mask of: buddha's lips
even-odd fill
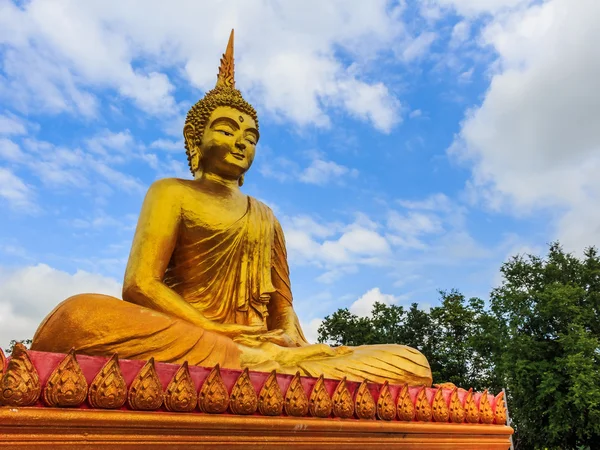
[[[231,152],[232,155],[236,158],[241,160],[245,159],[245,155],[244,154]]]

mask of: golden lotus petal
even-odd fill
[[[7,368],[7,360],[4,353],[0,347],[0,377],[2,376],[4,372]]]
[[[128,403],[131,408],[135,410],[141,410],[146,411],[157,410],[162,405],[164,396],[161,383],[155,368],[154,358],[151,358],[142,368],[130,386],[128,396]]]
[[[360,385],[356,393],[355,398],[354,407],[356,414],[359,419],[366,419],[368,420],[375,419],[376,413],[377,408],[373,398],[369,390],[367,380],[364,380]]]
[[[284,403],[284,398],[278,383],[276,371],[274,369],[266,380],[259,394],[258,401],[258,409],[261,414],[267,416],[277,416],[282,414]]]
[[[312,417],[316,417],[325,418],[330,416],[332,411],[333,405],[325,387],[323,374],[321,375],[315,384],[311,393],[309,401],[309,411]]]
[[[23,344],[17,343],[13,348],[11,358],[4,372],[0,381],[0,404],[7,406],[15,406],[19,407],[30,406],[37,402],[41,393],[41,388],[38,374],[29,357],[27,349]]]
[[[229,406],[232,413],[242,415],[250,415],[257,411],[258,403],[258,397],[249,376],[248,368],[245,368],[236,381],[232,389]]]
[[[119,366],[118,355],[115,353],[106,363],[95,377],[89,387],[88,392],[88,402],[93,408],[112,409],[117,409],[122,407],[127,400],[127,388],[126,383]]]
[[[85,401],[88,393],[88,387],[87,382],[76,358],[74,349],[72,349],[52,372],[47,382],[43,391],[43,400],[48,406],[55,407],[74,407],[78,406]]]
[[[191,412],[196,408],[198,397],[193,380],[192,379],[189,370],[188,363],[186,360],[181,367],[177,371],[168,385],[165,394],[164,401],[165,407],[168,411],[179,412]]]
[[[432,409],[426,394],[426,389],[427,388],[423,387],[418,394],[415,403],[415,417],[417,421],[421,421],[426,422],[431,421],[432,417]]]
[[[229,394],[220,373],[220,366],[217,364],[211,371],[201,387],[198,397],[198,406],[200,410],[206,413],[217,414],[224,413],[228,408],[230,400]]]
[[[479,408],[479,415],[482,423],[487,424],[492,424],[494,421],[494,414],[491,407],[488,396],[488,391],[485,389],[480,399]]]
[[[413,421],[415,414],[415,410],[414,405],[410,397],[409,391],[408,384],[402,386],[397,399],[397,416],[400,421]]]
[[[309,406],[309,402],[300,380],[300,373],[296,372],[287,390],[284,402],[285,410],[286,414],[290,416],[301,417],[308,415]]]
[[[506,424],[507,419],[505,399],[504,398],[504,392],[502,391],[496,396],[494,412],[494,423],[497,424],[502,425]]]
[[[393,400],[391,393],[389,389],[389,385],[388,381],[385,381],[379,392],[379,397],[377,403],[377,416],[380,420],[384,420],[389,421],[394,419],[396,415],[396,407]]]
[[[435,422],[448,422],[449,418],[449,409],[443,394],[443,389],[439,387],[434,396],[432,407],[432,412],[433,418]]]
[[[336,417],[343,418],[351,418],[354,413],[354,406],[351,395],[347,387],[346,378],[345,376],[338,384],[332,398],[333,406],[333,412]]]
[[[458,389],[454,388],[450,398],[449,415],[451,422],[456,423],[463,423],[465,419],[466,412],[458,396]]]
[[[474,400],[472,387],[468,392],[464,401],[464,407],[466,415],[466,422],[471,423],[479,423],[479,412]]]

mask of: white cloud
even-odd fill
[[[4,115],[0,114],[0,135],[21,135],[25,134],[27,130],[24,122],[15,116],[10,114]]]
[[[401,53],[401,59],[406,62],[411,62],[420,58],[424,56],[427,52],[437,37],[436,33],[430,32],[424,32],[416,37]]]
[[[324,319],[316,318],[306,324],[301,322],[302,329],[306,338],[309,343],[316,343],[318,340],[318,329],[322,323]]]
[[[127,153],[132,152],[134,145],[134,140],[129,130],[125,130],[117,132],[113,132],[106,129],[97,133],[93,137],[86,139],[86,145],[92,152],[104,155],[107,155],[111,150],[121,153]]]
[[[327,159],[325,155],[317,151],[307,151],[304,156],[310,158],[310,163],[302,169],[299,163],[288,158],[284,157],[268,157],[264,154],[258,166],[258,170],[263,177],[274,179],[280,182],[299,181],[303,183],[324,186],[333,183],[343,185],[347,179],[356,178],[359,174],[358,170],[342,165]]]
[[[218,58],[224,49],[230,28],[235,28],[238,36],[236,68],[239,86],[269,113],[301,125],[329,125],[328,107],[339,108],[387,133],[400,119],[399,103],[383,83],[366,81],[369,63],[391,48],[397,48],[407,61],[424,55],[433,38],[430,32],[413,38],[406,32],[402,19],[402,8],[392,7],[384,0],[366,2],[334,0],[325,5],[317,0],[299,3],[283,1],[265,3],[259,0],[234,2],[224,9],[219,3],[184,1],[167,4],[158,0],[132,1],[79,2],[34,0],[17,6],[10,2],[3,2],[0,11],[0,43],[5,46],[3,61],[6,77],[0,85],[0,96],[9,99],[22,110],[30,111],[34,108],[54,113],[63,112],[94,116],[100,107],[94,92],[105,87],[130,100],[139,108],[151,114],[174,116],[182,112],[174,97],[174,79],[182,75],[195,87],[205,90],[213,86]],[[336,53],[340,47],[362,63],[350,69]],[[211,17],[202,26],[198,26],[198,17]]]
[[[165,150],[171,152],[184,152],[184,144],[183,140],[175,140],[161,139],[157,139],[151,143],[149,147],[161,150]]]
[[[138,158],[147,162],[147,156],[143,152],[143,146],[134,142],[128,131],[113,133],[105,129],[97,135],[86,140],[87,151],[81,148],[69,148],[55,145],[49,142],[28,138],[22,140],[22,150],[25,155],[13,160],[28,169],[32,175],[38,178],[46,188],[61,189],[66,187],[98,192],[100,185],[115,187],[127,192],[138,193],[144,193],[145,187],[141,181],[126,172],[115,168],[119,165]]]
[[[452,32],[451,39],[449,45],[452,48],[456,48],[460,46],[469,38],[471,30],[470,29],[470,24],[467,20],[463,20],[454,25]]]
[[[509,10],[525,6],[533,2],[535,0],[424,0],[423,3],[427,4],[431,8],[451,8],[459,14],[469,17],[477,16],[483,14],[497,14]],[[441,17],[441,13],[438,17]]]
[[[299,176],[299,180],[304,183],[322,185],[327,184],[333,180],[338,180],[344,177],[354,178],[358,175],[358,171],[336,163],[332,161],[329,161],[318,158],[312,161],[310,165],[301,172]]]
[[[33,200],[34,195],[32,189],[20,178],[8,169],[0,167],[0,200],[4,200],[12,208],[28,212],[33,212],[38,209]]]
[[[397,200],[398,204],[408,209],[416,209],[440,211],[448,212],[457,207],[444,193],[437,193],[429,196],[423,200],[411,200],[401,199]]]
[[[390,253],[390,247],[385,237],[380,234],[377,230],[359,219],[349,225],[343,226],[337,223],[318,224],[312,219],[302,216],[298,218],[290,218],[284,217],[282,222],[284,229],[288,251],[292,261],[302,264],[310,263],[326,269],[328,274],[319,281],[329,282],[342,274],[354,272],[354,265],[381,265]]]
[[[349,309],[350,312],[358,316],[363,317],[370,316],[373,306],[376,302],[385,304],[386,305],[391,305],[397,303],[398,298],[389,294],[383,294],[380,289],[381,288],[376,287],[363,294],[360,298],[353,302]]]
[[[19,162],[25,160],[25,156],[18,145],[10,139],[0,138],[0,158],[8,161],[15,162]]]
[[[600,74],[600,48],[595,43],[600,40],[600,29],[597,24],[600,13],[600,3],[593,0],[552,0],[530,7],[526,10],[503,14],[493,19],[482,33],[483,44],[492,46],[498,54],[490,86],[481,105],[468,113],[450,152],[452,156],[472,165],[472,178],[468,185],[472,197],[491,208],[519,214],[528,214],[550,208],[555,216],[556,236],[570,248],[580,250],[585,246],[600,243],[600,217],[592,206],[600,203],[600,108],[600,91],[596,88]]]
[[[409,118],[413,119],[421,117],[423,115],[422,110],[418,109],[414,110],[409,113]]]
[[[38,325],[42,320],[58,303],[75,294],[89,292],[102,293],[120,298],[121,292],[121,285],[116,281],[110,278],[82,271],[71,274],[55,269],[44,264],[13,269],[0,268],[0,347],[6,348],[11,339],[25,339],[32,338]]]

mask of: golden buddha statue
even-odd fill
[[[163,362],[213,366],[236,369],[244,368],[292,374],[298,371],[303,375],[362,381],[421,384],[432,385],[431,371],[426,358],[418,351],[402,345],[381,345],[332,348],[324,344],[308,344],[293,308],[284,236],[280,225],[270,209],[259,201],[242,193],[240,186],[253,161],[259,136],[257,113],[234,87],[233,31],[222,59],[216,86],[189,110],[183,131],[189,164],[194,180],[161,179],[149,188],[141,210],[124,279],[123,300],[99,294],[83,294],[72,297],[59,304],[43,321],[33,339],[32,350],[67,353],[72,347],[80,354],[109,356],[114,353],[125,359],[155,359]]]

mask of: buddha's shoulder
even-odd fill
[[[188,180],[176,178],[164,178],[155,181],[150,186],[147,192],[147,196],[152,197],[160,197],[169,196],[169,198],[174,199],[178,198],[180,194],[190,189],[193,180]]]
[[[271,215],[275,218],[275,214],[273,210],[269,205],[262,201],[254,197],[250,196],[248,196],[248,197],[255,207],[262,209],[262,210]]]
[[[171,192],[176,190],[189,189],[193,182],[193,180],[189,180],[177,178],[164,178],[154,181],[149,187],[148,191],[159,192],[165,192],[163,191]]]

